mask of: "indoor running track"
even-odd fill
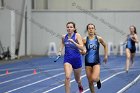
[[[63,58],[59,58],[58,62],[54,63],[55,58],[41,57],[37,57],[39,58],[28,58],[19,60],[11,61],[10,63],[0,64],[0,93],[65,93],[64,86],[64,81],[65,75],[64,77],[63,62]],[[125,62],[125,56],[110,56],[107,64],[102,63],[101,66],[101,72],[100,76],[102,84],[102,88],[100,89],[95,88],[96,93],[140,93],[140,56],[136,56],[134,65],[131,68],[127,74],[124,70]],[[82,82],[84,88],[84,92],[82,93],[90,93],[89,89],[88,88],[88,84],[87,79],[85,73],[84,64],[83,64],[81,76]],[[77,85],[72,74],[71,79],[71,93],[79,93]]]

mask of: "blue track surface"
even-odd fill
[[[0,93],[65,93],[64,86],[64,81],[65,75],[64,77],[63,62],[63,58],[60,58],[57,63],[52,62],[56,59],[52,58],[44,57],[39,57],[41,58],[36,58],[28,59],[20,61],[14,63],[4,64],[0,65]],[[140,73],[140,57],[136,56],[134,65],[127,74],[124,70],[125,62],[125,56],[110,56],[107,64],[105,66],[102,62],[101,67],[101,76],[102,88],[100,89],[95,88],[96,93],[116,93],[120,90],[126,86],[136,78]],[[84,66],[84,62],[83,61],[83,66],[81,78],[82,78],[82,83],[84,88],[84,92],[82,93],[90,93],[88,86],[87,78],[86,78]],[[139,80],[132,86],[127,89],[124,93],[139,93],[140,91],[140,80]],[[77,85],[72,74],[71,81],[71,93],[79,93]],[[6,69],[8,69],[9,74],[6,74]],[[35,68],[36,74],[33,73]]]

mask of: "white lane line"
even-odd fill
[[[116,76],[120,74],[125,73],[125,71],[121,71],[121,72],[116,73],[111,76],[107,78],[100,82],[103,83]],[[85,90],[84,89],[83,93],[87,92],[88,90],[89,92],[89,88]],[[98,84],[94,85],[94,86],[98,86],[96,85]]]
[[[114,69],[110,69],[113,70],[121,70],[125,68],[112,68]],[[109,71],[107,69],[103,69],[101,72]],[[36,92],[37,91],[39,91],[44,89],[46,88],[42,88],[42,89],[37,90],[33,92],[32,93]],[[85,70],[84,67],[83,70]],[[62,86],[63,86],[63,85],[62,84]],[[61,87],[61,86],[60,85],[60,87]]]
[[[62,84],[58,86],[48,90],[43,92],[43,93],[47,93],[52,91],[65,85],[63,84]],[[82,77],[81,75],[81,79],[85,77],[87,75],[83,75]],[[71,83],[75,81],[75,79],[74,79],[70,81]]]
[[[47,80],[51,79],[58,76],[65,74],[63,73],[59,73],[61,74],[57,74],[53,76],[40,80],[33,83],[28,84],[24,86],[19,87],[8,91],[4,93],[10,93],[17,90],[30,86],[44,81]]]
[[[14,74],[15,73],[27,71],[32,70],[34,69],[25,69],[27,70],[23,70],[10,72],[10,71],[9,69],[9,74]],[[3,76],[8,75],[6,74],[1,74],[0,77]],[[61,68],[57,68],[59,69],[63,69]],[[53,70],[57,70],[57,69],[53,69]],[[41,70],[40,67],[39,70]],[[38,69],[37,67],[36,69]],[[48,69],[48,71],[49,71],[49,70]],[[43,71],[42,70],[42,72],[43,72]]]
[[[58,86],[48,90],[43,92],[43,93],[47,93],[52,91],[65,85],[63,84],[62,84]],[[83,75],[82,77],[81,75],[81,79],[85,77],[87,75]],[[74,82],[76,80],[74,79],[69,82]],[[105,70],[107,69],[103,70],[100,72],[106,71],[108,70]],[[123,69],[121,68],[116,68],[119,69]],[[113,70],[113,69],[112,68],[112,70]]]
[[[119,72],[107,78],[100,83],[103,83],[108,80],[120,74],[125,73],[126,73],[126,71],[123,71]],[[88,90],[89,92],[89,88],[85,90],[84,91],[83,93],[87,92]],[[136,71],[140,70],[140,69],[135,69],[137,70],[129,70],[132,71]],[[98,84],[94,85],[96,88],[97,85]]]
[[[29,75],[25,75],[17,78],[12,79],[2,82],[0,82],[0,84],[2,84],[6,83],[20,79],[30,76],[34,75],[32,74],[27,74]]]
[[[2,84],[14,81],[20,79],[25,78],[29,76],[32,76],[34,74],[28,74],[17,78],[11,79],[6,81],[0,82],[0,84]],[[47,72],[56,71],[63,70],[63,68],[57,68],[59,69],[54,69],[42,71],[43,72]],[[9,73],[10,74],[21,72],[33,70],[34,69],[30,69],[26,70],[16,71]],[[118,70],[123,68],[117,68],[117,71]],[[103,70],[100,72],[104,71],[108,71],[106,70]],[[42,72],[38,72],[37,74],[41,73]],[[110,69],[112,70],[116,70],[116,69]],[[5,73],[4,75],[6,75]]]
[[[42,82],[42,80],[41,81],[39,81],[23,86],[19,88],[13,89],[13,90],[11,90],[11,91],[14,91],[25,87],[30,86],[37,83]],[[10,91],[7,92],[6,93],[10,93]],[[71,81],[71,82],[74,82],[74,81]],[[64,86],[63,84],[62,86]],[[43,79],[44,80],[44,79]],[[61,86],[60,86],[61,87]]]
[[[117,92],[118,93],[123,93],[129,88],[135,84],[136,82],[140,80],[140,73],[134,80],[127,85]]]
[[[16,78],[5,81],[1,82],[0,83],[1,84],[7,83],[13,81],[24,78],[26,78],[26,77],[34,75],[35,74],[30,74],[26,75]],[[56,71],[63,70],[61,67],[60,69],[56,69],[41,71],[43,72],[47,72]],[[41,73],[42,72],[38,72],[37,74]],[[32,70],[33,70],[33,69],[32,68]]]
[[[30,69],[26,70],[23,70],[10,72],[9,73],[8,75],[13,74],[15,73],[28,71],[32,70],[34,69]],[[1,74],[0,77],[3,76],[4,76],[8,74]]]

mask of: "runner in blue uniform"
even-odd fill
[[[129,27],[130,33],[131,34],[127,35],[126,44],[126,65],[125,69],[127,73],[129,69],[129,67],[133,64],[134,60],[133,62],[134,58],[136,49],[135,43],[138,43],[138,39],[136,29],[136,27],[132,25],[132,26]],[[130,62],[131,59],[131,64]]]
[[[62,36],[62,40],[61,47],[59,53],[60,51],[60,55],[62,52],[62,50],[65,46],[64,62],[65,79],[65,93],[70,93],[70,80],[72,71],[74,71],[74,73],[75,79],[78,84],[79,91],[80,93],[83,92],[83,89],[80,78],[81,72],[82,63],[81,56],[79,49],[83,50],[83,45],[82,38],[76,31],[75,23],[73,22],[69,22],[66,24],[67,30],[68,33],[66,35]]]
[[[91,93],[95,93],[94,88],[94,84],[92,83],[97,82],[97,86],[99,90],[101,88],[100,75],[100,63],[99,52],[100,42],[103,45],[104,49],[104,62],[106,63],[108,58],[107,51],[107,46],[103,39],[95,33],[95,25],[91,23],[87,25],[88,36],[87,37],[83,39],[83,42],[86,48],[87,49],[82,52],[85,53],[86,51],[85,60],[85,67],[87,78],[88,78],[89,86]]]

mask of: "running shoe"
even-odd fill
[[[100,89],[101,88],[101,84],[100,79],[97,83],[97,88]]]
[[[80,93],[84,92],[83,91],[83,86],[81,85],[82,86],[78,86],[79,90]]]

